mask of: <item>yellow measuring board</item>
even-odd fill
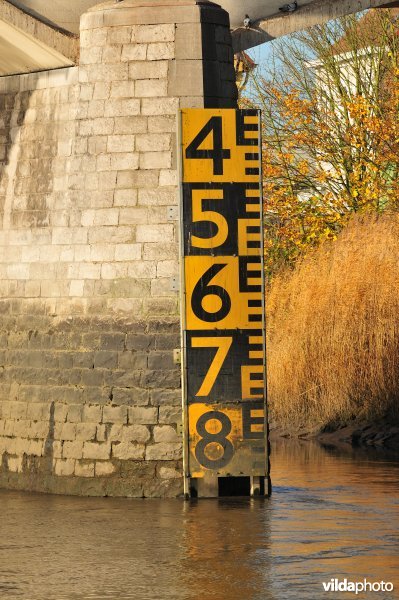
[[[268,475],[265,356],[264,283],[262,231],[260,113],[256,110],[210,109],[182,109],[181,114],[181,138],[182,208],[181,212],[182,292],[182,308],[185,447],[184,463],[186,482],[211,475],[215,477],[243,476],[264,477]]]

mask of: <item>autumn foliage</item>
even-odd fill
[[[275,46],[275,59],[264,73],[255,72],[241,100],[242,104],[261,108],[263,121],[263,162],[266,272],[268,276],[266,300],[267,318],[268,395],[272,421],[300,428],[327,425],[334,427],[354,419],[399,418],[398,386],[399,374],[399,74],[399,9],[380,9],[342,18],[291,36]]]
[[[296,35],[277,47],[278,58],[267,74],[255,73],[248,96],[241,102],[261,107],[263,116],[263,164],[266,266],[268,274],[273,275],[283,266],[291,265],[325,240],[334,240],[354,213],[378,213],[397,210],[399,203],[399,42],[395,12],[381,10],[368,12],[362,19],[350,16]]]

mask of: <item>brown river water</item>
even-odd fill
[[[270,499],[220,499],[185,502],[180,500],[88,498],[50,496],[0,490],[0,599],[49,600],[98,600],[102,599],[169,600],[304,600],[360,598],[381,599],[399,598],[399,461],[390,455],[373,451],[325,449],[312,442],[283,441],[274,446],[272,458],[273,495]],[[328,583],[332,578],[357,582],[391,582],[395,587],[393,591],[369,591],[365,593],[324,591],[322,582]]]

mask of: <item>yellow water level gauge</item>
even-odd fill
[[[186,494],[217,495],[219,478],[248,478],[250,489],[255,490],[254,483],[268,477],[265,347],[264,272],[263,263],[261,175],[260,112],[255,110],[212,109],[182,109],[181,114],[181,217],[183,368],[184,456]]]

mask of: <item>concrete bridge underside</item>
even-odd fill
[[[63,0],[0,0],[0,75],[32,72],[69,66],[76,64],[78,57],[78,40],[79,22],[81,15],[94,5],[98,4],[98,0],[76,0],[72,3],[67,3]],[[397,6],[399,2],[388,2],[381,0],[299,0],[298,9],[293,13],[281,14],[278,7],[284,4],[284,0],[246,0],[242,3],[235,0],[220,0],[219,4],[229,12],[233,38],[233,47],[236,52],[250,48],[309,26],[323,23],[331,19],[370,8],[384,6]],[[251,23],[249,29],[242,26],[246,14],[250,17]]]

